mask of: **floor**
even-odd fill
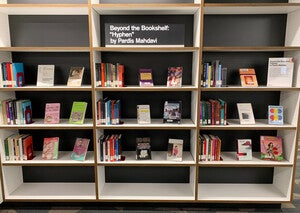
[[[123,212],[130,213],[192,213],[200,212],[207,213],[227,213],[240,212],[244,213],[259,212],[263,213],[266,212],[295,212],[300,213],[300,147],[299,149],[299,153],[296,173],[294,195],[294,202],[280,205],[252,204],[204,204],[198,205],[190,204],[158,204],[146,203],[137,205],[133,203],[126,204],[122,203],[80,203],[82,204],[74,203],[7,203],[0,205],[0,213],[98,213],[119,213]]]

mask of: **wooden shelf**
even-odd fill
[[[273,87],[265,86],[251,87],[233,86],[229,86],[225,87],[201,87],[201,91],[204,92],[218,92],[225,91],[223,92],[229,91],[248,92],[255,92],[272,91],[295,91],[299,92],[300,90],[300,88],[298,87]]]
[[[116,87],[96,87],[95,90],[98,91],[118,91],[122,92],[131,91],[141,92],[146,91],[144,92],[155,91],[197,91],[198,88],[197,87],[192,85],[190,86],[185,86],[185,85],[181,87],[167,87],[164,85],[160,86],[146,87],[134,86]]]
[[[203,47],[203,51],[206,52],[274,52],[293,51],[300,51],[300,46],[205,46],[207,47]]]
[[[92,91],[92,87],[89,85],[84,85],[80,87],[71,87],[64,85],[56,85],[52,87],[38,87],[34,85],[27,85],[29,86],[19,87],[4,87],[0,88],[0,91],[4,92],[9,91]]]
[[[95,51],[108,52],[195,52],[199,51],[199,47],[155,47],[151,46],[137,47],[131,47],[127,45],[128,46],[120,47],[93,47],[94,52]]]
[[[0,51],[5,52],[90,52],[90,48],[88,47],[0,47]]]

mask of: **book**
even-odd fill
[[[181,123],[181,110],[182,106],[181,105],[181,101],[165,101],[164,105],[163,122],[166,123]]]
[[[73,151],[71,155],[71,159],[80,161],[84,161],[86,156],[90,140],[91,139],[83,138],[76,138],[76,140],[74,146]]]
[[[60,121],[60,103],[46,103],[45,109],[45,113],[44,122],[46,124],[58,124]]]
[[[137,138],[136,141],[136,159],[139,160],[150,160],[151,158],[151,150],[150,139],[149,137],[146,137],[142,138]]]
[[[252,105],[251,103],[237,103],[238,112],[240,123],[241,124],[255,124],[255,120],[253,112]]]
[[[70,69],[69,76],[67,84],[67,86],[81,86],[82,82],[82,80],[84,72],[84,67],[71,67]]]
[[[37,87],[50,87],[54,86],[54,79],[55,69],[55,65],[38,65],[37,78]]]
[[[282,138],[279,136],[260,136],[260,140],[261,158],[263,160],[270,160],[279,161],[283,160],[283,155]]]
[[[20,63],[12,63],[12,70],[13,74],[12,79],[13,79],[12,83],[13,87],[23,87],[25,84],[24,67],[23,63],[19,62]]]
[[[290,57],[284,57],[282,58],[269,58],[268,67],[267,86],[290,87],[292,86],[292,85],[294,65],[294,58]]]
[[[168,72],[167,83],[167,87],[181,87],[182,85],[182,77],[183,67],[168,67]]]
[[[20,152],[23,153],[23,155],[22,159],[25,160],[32,160],[34,157],[33,140],[32,135],[30,135],[26,134],[28,135],[24,135],[18,140],[22,142],[20,143],[24,145],[22,146],[21,147],[22,151]]]
[[[137,120],[138,124],[149,124],[151,123],[150,106],[151,105],[137,105]]]
[[[83,124],[84,122],[87,105],[87,102],[80,102],[74,101],[72,105],[71,113],[70,114],[69,123],[72,124]]]
[[[252,160],[252,140],[250,139],[237,139],[237,155],[237,160]]]
[[[146,87],[153,86],[154,84],[153,82],[152,69],[140,68],[139,71],[139,86]]]
[[[182,161],[183,151],[183,140],[181,139],[169,139],[168,142],[167,159],[167,160],[176,161]]]
[[[242,87],[256,87],[258,86],[255,70],[254,68],[240,68],[239,71],[241,82]]]
[[[58,159],[59,140],[59,137],[52,137],[48,138],[44,138],[43,148],[42,155],[42,159],[45,160],[49,160]]]
[[[283,115],[283,106],[281,106],[269,105],[268,108],[268,124],[282,125],[284,124]]]

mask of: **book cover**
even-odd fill
[[[137,120],[138,124],[149,124],[151,123],[150,106],[151,105],[137,105]]]
[[[237,139],[237,160],[252,160],[252,140],[250,139]]]
[[[181,139],[170,139],[169,138],[168,143],[167,160],[176,161],[182,161],[183,151],[183,140]]]
[[[181,101],[165,101],[164,105],[163,122],[166,123],[181,123]]]
[[[12,63],[13,79],[13,86],[16,87],[23,87],[25,84],[24,67],[23,63]]]
[[[283,106],[281,106],[269,105],[268,108],[268,124],[281,125],[285,124],[284,123],[283,118]]]
[[[24,135],[18,140],[21,140],[21,144],[24,145],[20,147],[22,147],[23,159],[24,160],[32,160],[34,158],[33,141],[32,135]]]
[[[149,137],[146,137],[142,138],[137,138],[136,141],[136,159],[139,160],[150,160],[151,158],[151,150],[150,139]]]
[[[54,86],[54,79],[55,69],[55,65],[38,65],[37,82],[37,87],[50,87]]]
[[[238,112],[240,123],[241,124],[255,124],[255,120],[253,112],[252,105],[251,103],[237,103]]]
[[[46,124],[58,124],[60,121],[60,103],[46,103],[45,109],[45,113],[44,122]]]
[[[43,148],[42,157],[43,160],[49,160],[58,159],[58,154],[59,142],[59,138],[57,137],[51,137],[49,138],[44,138]]]
[[[139,71],[139,86],[148,87],[148,86],[152,86],[154,85],[153,82],[152,69],[150,69],[140,68]]]
[[[22,103],[22,114],[25,116],[22,116],[22,119],[24,119],[20,122],[23,124],[31,124],[33,122],[32,119],[32,105],[30,100],[24,100]]]
[[[169,67],[168,69],[167,86],[168,87],[181,87],[182,85],[182,77],[183,67]]]
[[[289,87],[293,86],[292,85],[294,65],[294,58],[288,57],[287,58],[283,57],[284,58],[269,58],[268,67],[267,86]]]
[[[84,67],[71,67],[70,69],[69,76],[67,84],[67,86],[81,86],[82,82],[82,80],[84,72]]]
[[[241,81],[241,85],[244,87],[257,87],[258,85],[257,79],[256,76],[255,69],[251,68],[240,68],[239,71]]]
[[[282,138],[279,136],[260,136],[260,141],[261,155],[261,159],[264,160],[270,160],[279,161],[283,160],[283,155]]]
[[[71,124],[83,124],[84,122],[87,105],[87,102],[79,102],[75,101],[73,103],[69,120],[70,125]]]
[[[86,156],[90,140],[91,139],[83,138],[76,138],[76,140],[74,146],[73,151],[71,155],[71,159],[80,161],[84,161]]]

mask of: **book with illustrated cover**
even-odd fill
[[[291,87],[293,82],[294,59],[295,58],[289,57],[285,58],[285,57],[281,58],[269,58],[268,67],[267,86],[289,87]]]
[[[252,105],[251,103],[237,103],[238,112],[240,123],[241,124],[255,124],[255,120],[253,112]]]
[[[165,101],[164,105],[163,122],[166,123],[181,123],[181,101]]]
[[[281,106],[269,105],[268,108],[268,124],[281,125],[285,124],[284,123],[283,118],[283,106]]]
[[[13,83],[13,87],[23,87],[25,84],[24,67],[23,63],[19,62],[20,63],[12,63],[12,71],[13,71],[12,75]]]
[[[60,103],[46,103],[45,109],[45,113],[44,122],[46,124],[58,124],[60,121]]]
[[[176,161],[182,161],[183,149],[183,140],[181,139],[169,139],[168,142],[167,159],[167,160]]]
[[[136,141],[136,159],[139,160],[150,160],[151,158],[151,150],[150,139],[149,137],[146,137],[142,138],[137,138]]]
[[[71,159],[80,161],[84,161],[86,156],[90,140],[91,139],[83,138],[76,138],[76,140],[74,146],[73,151],[71,155]]]
[[[168,87],[181,87],[182,85],[182,77],[183,67],[169,67],[168,69],[167,86]]]
[[[55,65],[38,65],[37,82],[37,87],[49,87],[54,86],[54,81]]]
[[[237,139],[237,159],[240,160],[252,160],[252,140],[250,139]]]
[[[69,76],[67,84],[67,86],[81,86],[82,82],[82,80],[84,72],[84,67],[71,67],[70,69]]]
[[[279,136],[260,136],[260,141],[261,155],[261,159],[264,160],[270,160],[279,161],[283,160],[283,155],[282,138]]]
[[[153,82],[152,69],[140,68],[139,71],[139,86],[146,87],[152,86],[154,85]]]
[[[59,141],[59,137],[51,137],[49,138],[44,138],[43,148],[42,157],[43,160],[49,160],[58,159]]]
[[[251,68],[240,68],[239,71],[241,82],[242,87],[258,87],[258,84],[256,76],[255,69]]]
[[[151,123],[150,106],[151,105],[137,105],[137,120],[138,124],[149,124]]]
[[[70,125],[71,124],[83,124],[84,122],[87,105],[87,102],[79,102],[75,101],[73,103],[69,120]]]

